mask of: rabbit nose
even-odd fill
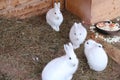
[[[76,39],[79,40],[79,38]]]
[[[75,65],[77,64],[73,64],[73,67],[77,66]]]
[[[60,17],[55,18],[58,20],[59,18]]]

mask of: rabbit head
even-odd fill
[[[81,41],[81,39],[85,38],[86,34],[87,34],[85,29],[82,25],[81,23],[76,24],[78,23],[74,23],[73,28],[73,35],[75,40],[77,41]]]
[[[103,48],[102,44],[98,43],[91,39],[90,39],[86,41],[85,44],[85,48],[89,48],[88,49],[95,47]]]
[[[81,44],[83,43],[87,35],[87,30],[83,27],[81,23],[77,23],[75,22],[72,27],[69,34],[70,41],[72,42],[74,49],[78,48],[80,45]]]
[[[60,3],[54,3],[54,7],[53,16],[51,17],[53,17],[57,20],[59,20],[61,18],[62,14],[60,10]]]
[[[74,51],[73,47],[71,43],[67,44],[65,44],[64,47],[64,49],[66,53],[65,57],[67,58],[67,61],[69,65],[73,66],[73,67],[78,65],[78,59],[74,52]]]

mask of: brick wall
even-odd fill
[[[53,4],[54,1],[60,1],[62,5],[62,7],[63,9],[64,1],[65,0],[0,0],[0,16],[10,17],[8,18],[13,17],[15,17],[23,19],[26,18],[33,16],[42,14],[46,12],[51,8],[52,8]]]

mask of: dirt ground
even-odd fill
[[[61,26],[60,28],[60,32],[56,32],[47,24],[45,19],[45,15],[32,17],[33,18],[23,20],[15,19],[10,19],[0,18],[0,80],[41,80],[41,73],[46,64],[51,60],[64,54],[65,54],[63,47],[63,44],[65,44],[69,42],[69,36],[68,38],[69,32],[69,31],[74,22],[79,22],[80,20],[79,18],[70,13],[66,11],[63,11],[64,21]],[[90,70],[83,52],[83,44],[79,49],[75,50],[77,56],[78,56],[80,64],[79,63],[79,67],[77,71],[74,75],[73,80],[120,80],[120,66],[114,62],[111,58],[109,58],[109,62],[107,67],[104,71],[100,72],[97,72]]]

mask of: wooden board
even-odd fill
[[[54,0],[6,0],[8,1],[4,0],[0,0],[0,16],[10,17],[8,18],[14,17],[22,19],[37,15],[40,15],[47,12],[51,7],[52,9],[53,1]],[[61,9],[64,8],[64,0],[60,0],[61,4]]]
[[[93,24],[100,21],[109,20],[113,19],[119,16],[120,16],[120,4],[119,6],[120,0],[66,0],[66,9],[72,13],[78,16],[87,24]]]
[[[66,0],[65,5],[66,9],[72,13],[78,16],[84,21],[89,24],[90,23],[91,15],[91,0]]]

